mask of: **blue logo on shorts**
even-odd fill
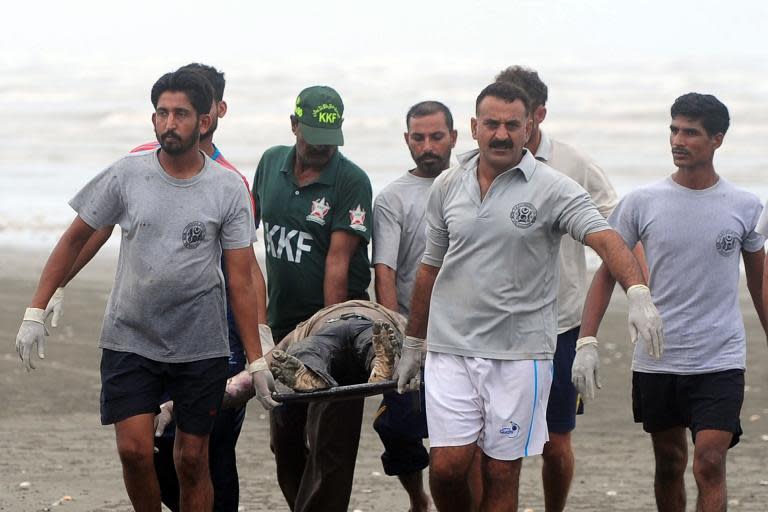
[[[502,427],[499,432],[507,437],[511,439],[517,438],[520,434],[520,429],[519,425],[514,422],[510,422],[510,426],[506,427]]]

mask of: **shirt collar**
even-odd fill
[[[341,154],[337,148],[330,160],[322,170],[318,179],[309,185],[316,183],[327,185],[331,185],[335,183],[336,177],[341,161]],[[295,144],[292,149],[288,153],[281,169],[282,172],[288,175],[291,180],[295,182],[295,177],[293,173],[296,154]]]
[[[520,170],[527,181],[530,181],[536,169],[537,161],[529,150],[524,149],[523,155],[518,165],[504,172],[508,172],[514,170]],[[466,169],[476,169],[479,161],[479,149],[475,149],[461,154],[457,156],[457,160],[462,167]]]
[[[551,159],[552,147],[552,143],[550,138],[546,134],[546,133],[540,130],[541,137],[540,138],[539,146],[535,154],[535,158],[546,163]]]

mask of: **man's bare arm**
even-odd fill
[[[78,255],[95,230],[77,216],[69,227],[64,233],[49,257],[43,270],[35,293],[30,306],[34,308],[45,309],[52,295],[70,271]]]
[[[257,259],[254,256],[252,263],[251,275],[255,286],[256,287],[257,299],[256,313],[259,324],[267,324],[267,304],[266,293],[267,293],[265,280]]]
[[[344,231],[338,230],[332,233],[329,250],[325,262],[324,290],[324,306],[328,306],[348,300],[348,277],[350,261],[360,242],[360,236]]]
[[[376,299],[378,303],[395,312],[399,312],[399,305],[397,300],[396,277],[396,271],[387,265],[382,263],[374,264]]]
[[[589,246],[597,252],[616,281],[626,290],[634,285],[647,283],[640,265],[619,234],[610,229],[589,234],[585,238],[584,243]]]
[[[742,251],[742,257],[744,262],[747,287],[762,327],[768,338],[768,313],[765,308],[768,306],[768,287],[768,276],[765,275],[765,265],[764,263],[766,256],[764,249],[760,249],[759,251],[753,252]]]
[[[59,286],[64,287],[88,264],[110,237],[114,229],[114,225],[110,225],[99,229],[93,232],[85,244],[80,251],[71,268],[67,275]]]
[[[251,246],[240,249],[231,249],[223,251],[230,303],[248,361],[252,362],[262,357],[262,353],[258,330],[258,307],[259,301],[265,302],[265,298],[258,298],[258,287],[254,279],[254,267],[258,269],[258,264]]]
[[[426,337],[431,298],[434,284],[440,268],[423,263],[421,263],[417,272],[414,284],[414,290],[412,295],[408,325],[406,331],[407,335],[422,339]]]

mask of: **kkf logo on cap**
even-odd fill
[[[312,112],[312,116],[321,124],[334,124],[342,117],[337,106],[329,103],[324,103],[315,108]]]

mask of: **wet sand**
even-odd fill
[[[0,428],[0,511],[131,511],[123,485],[112,428],[99,425],[99,352],[96,339],[114,273],[115,252],[101,254],[67,287],[63,320],[48,339],[45,361],[34,372],[26,373],[15,352],[14,341],[23,312],[30,299],[47,253],[0,248],[0,340]],[[603,387],[596,401],[587,405],[587,414],[580,417],[574,434],[577,468],[567,511],[653,511],[653,458],[649,437],[632,421],[630,402],[630,346],[626,329],[626,300],[617,294],[600,331]],[[744,433],[740,444],[729,452],[728,467],[730,511],[768,511],[768,347],[745,290],[741,302],[748,334],[747,390],[741,416]],[[288,511],[276,483],[273,458],[268,446],[268,420],[258,404],[251,403],[238,447],[242,511]],[[408,510],[408,501],[395,478],[384,476],[379,458],[382,447],[370,424],[379,401],[373,397],[366,402],[366,415],[358,458],[350,510],[391,512]],[[520,510],[543,511],[539,456],[525,460],[521,484]],[[687,479],[689,510],[693,510],[696,492],[689,464]]]

